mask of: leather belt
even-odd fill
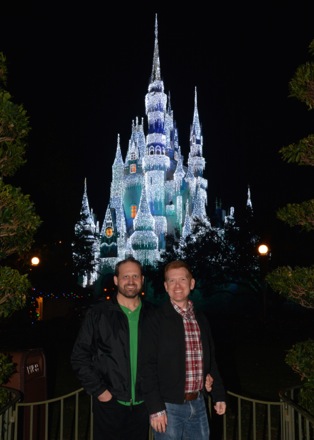
[[[196,391],[198,392],[193,392],[185,393],[184,395],[184,399],[185,403],[187,401],[191,401],[195,400],[199,397],[200,393],[200,391]]]

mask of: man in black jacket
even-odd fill
[[[117,294],[110,300],[102,300],[90,307],[87,312],[73,348],[71,356],[72,367],[77,376],[87,393],[93,396],[94,440],[147,440],[149,429],[149,418],[146,406],[143,402],[143,395],[139,375],[138,354],[142,351],[141,340],[142,325],[145,321],[150,304],[142,301],[140,296],[142,289],[144,278],[140,262],[131,257],[119,262],[115,266],[114,282],[117,287]]]
[[[195,287],[195,281],[189,267],[184,261],[173,261],[164,268],[164,285],[169,297],[152,315],[143,328],[143,357],[142,370],[144,397],[150,416],[150,422],[153,429],[154,439],[159,440],[181,440],[186,439],[209,440],[209,427],[207,405],[204,397],[210,390],[214,404],[214,408],[217,414],[222,415],[226,412],[226,394],[215,358],[214,345],[208,320],[203,313],[195,311],[192,302],[189,298],[190,291]]]

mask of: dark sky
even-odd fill
[[[104,12],[102,7],[86,6],[69,11],[52,7],[45,12],[18,9],[2,14],[0,30],[0,50],[6,55],[9,72],[8,88],[15,102],[23,104],[29,116],[32,129],[27,156],[27,163],[15,177],[25,193],[29,193],[44,221],[42,231],[49,238],[69,236],[80,211],[85,176],[87,181],[90,204],[102,224],[108,201],[117,137],[119,132],[124,158],[131,133],[132,120],[143,117],[146,126],[144,101],[151,73],[154,42],[154,19],[158,13],[161,71],[166,93],[170,92],[172,107],[179,134],[179,142],[186,160],[189,146],[189,131],[193,116],[194,88],[198,89],[198,106],[204,141],[203,153],[206,160],[205,176],[208,180],[208,214],[212,214],[216,198],[221,199],[225,210],[234,205],[236,215],[245,207],[247,188],[250,184],[254,212],[264,236],[274,241],[277,237],[277,228],[284,230],[275,220],[275,210],[284,203],[301,201],[313,196],[313,170],[283,163],[278,153],[279,149],[313,132],[314,115],[302,103],[289,97],[288,84],[298,66],[309,59],[308,46],[314,36],[313,18],[314,4],[309,0],[289,6],[286,2],[271,1],[262,3],[214,2],[201,7],[195,2],[188,8],[170,10],[155,4],[125,10]],[[284,239],[289,241],[289,233],[285,232]]]

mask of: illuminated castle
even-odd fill
[[[195,220],[200,220],[211,227],[210,221],[206,213],[207,199],[207,181],[203,176],[205,165],[203,154],[203,139],[197,104],[197,92],[195,88],[193,120],[190,131],[190,148],[187,162],[185,166],[178,139],[178,131],[176,127],[170,103],[170,95],[166,95],[161,75],[158,41],[158,24],[156,15],[155,24],[155,37],[152,72],[145,100],[145,105],[147,120],[147,132],[145,136],[143,119],[132,121],[132,132],[124,161],[120,146],[120,138],[118,134],[115,158],[112,167],[112,180],[110,190],[110,197],[102,227],[95,220],[95,216],[89,206],[86,181],[84,187],[84,192],[81,213],[81,220],[74,226],[77,234],[83,229],[88,232],[93,248],[96,266],[96,270],[85,274],[81,283],[83,287],[94,284],[100,274],[113,269],[117,261],[132,255],[144,265],[153,265],[155,261],[160,259],[161,253],[165,250],[167,237],[175,235],[183,239],[190,234]],[[222,221],[233,221],[233,208],[231,208],[229,217],[222,214]]]

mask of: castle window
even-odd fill
[[[130,173],[136,173],[136,164],[131,164],[130,167]]]
[[[112,237],[113,233],[113,228],[111,227],[107,227],[105,231],[105,235],[109,238]]]
[[[131,205],[131,218],[135,218],[135,217],[137,213],[137,206],[135,205]]]
[[[135,160],[136,158],[135,152],[131,152],[131,160]]]

